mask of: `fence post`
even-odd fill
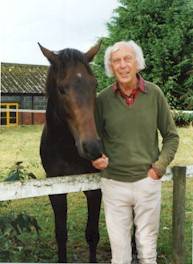
[[[185,201],[186,179],[186,167],[184,167],[176,166],[172,168],[173,178],[173,221],[172,225],[173,229],[172,235],[173,235],[172,239],[173,259],[173,264],[184,264],[185,258],[184,234],[185,210]]]

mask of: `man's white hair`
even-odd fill
[[[143,52],[140,46],[136,44],[133,40],[129,40],[131,41],[121,41],[117,42],[112,46],[110,46],[106,49],[104,59],[105,71],[107,76],[110,77],[114,76],[111,65],[111,56],[112,52],[113,52],[117,51],[120,47],[124,45],[130,48],[132,48],[135,54],[137,63],[137,70],[140,71],[144,69],[145,67],[145,61],[144,57]]]

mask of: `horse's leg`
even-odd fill
[[[99,223],[99,219],[101,202],[101,190],[94,190],[92,191],[86,191],[84,192],[86,196],[87,200],[88,212],[88,216],[86,230],[86,234],[85,232],[87,242],[89,246],[89,261],[92,263],[96,263],[96,250],[99,239],[99,226],[98,228]]]
[[[56,239],[58,247],[58,262],[61,263],[67,262],[66,246],[67,238],[67,195],[65,194],[61,194],[57,195],[51,195],[49,196],[52,207],[54,212],[55,218],[55,231]]]

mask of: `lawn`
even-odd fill
[[[41,229],[39,236],[34,232],[29,233],[25,232],[17,237],[22,242],[18,244],[16,240],[11,244],[2,244],[0,236],[0,262],[37,262],[52,263],[57,261],[56,246],[54,235],[54,225],[53,214],[47,197],[38,197],[40,198],[24,199],[0,204],[0,213],[1,217],[15,213],[24,212],[36,217]],[[1,158],[0,163],[0,179],[3,180],[18,161],[23,161],[23,165],[26,170],[33,173],[39,178],[45,177],[45,175],[40,163],[39,154],[39,143],[42,126],[20,126],[22,127],[10,128],[8,129],[4,128],[0,130],[0,154]],[[84,195],[81,193],[68,194],[68,228],[69,232],[68,247],[68,262],[88,262],[88,256],[87,246],[84,237],[84,231],[86,220],[86,209]],[[172,211],[172,181],[163,183],[162,196],[162,206],[161,217],[160,234],[158,242],[158,264],[171,264],[171,255]],[[191,260],[192,244],[191,240],[192,236],[193,202],[193,178],[187,178],[186,202],[185,239],[186,257],[185,264],[192,264]],[[193,127],[187,128],[179,128],[180,140],[180,145],[175,159],[172,165],[186,165],[193,164]],[[98,249],[98,262],[110,262],[110,249],[105,225],[103,207],[101,211],[100,228],[101,238]],[[9,259],[4,257],[1,253],[1,249],[5,249],[14,250]]]
[[[39,148],[42,126],[38,125],[32,126],[22,126],[7,128],[0,128],[0,154],[1,158],[0,165],[0,179],[4,179],[8,174],[11,169],[15,166],[16,162],[22,161],[24,166],[27,171],[35,174],[39,178],[45,177],[45,174],[41,165],[39,152]]]

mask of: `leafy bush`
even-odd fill
[[[192,123],[193,125],[193,113],[188,113],[181,111],[173,111],[173,116],[176,126],[183,127],[188,126]]]
[[[25,242],[23,242],[21,237],[19,236],[24,233],[34,232],[35,231],[39,236],[40,227],[38,224],[37,220],[33,217],[26,214],[26,213],[23,212],[19,214],[13,213],[6,215],[0,217],[0,244],[1,260],[10,261],[12,261],[13,257],[24,248]],[[7,206],[7,203],[1,203],[1,207],[3,206]]]
[[[6,177],[5,181],[24,181],[30,179],[34,179],[37,177],[32,173],[27,171],[22,164],[23,162],[21,161],[19,161],[11,168],[7,178]]]

